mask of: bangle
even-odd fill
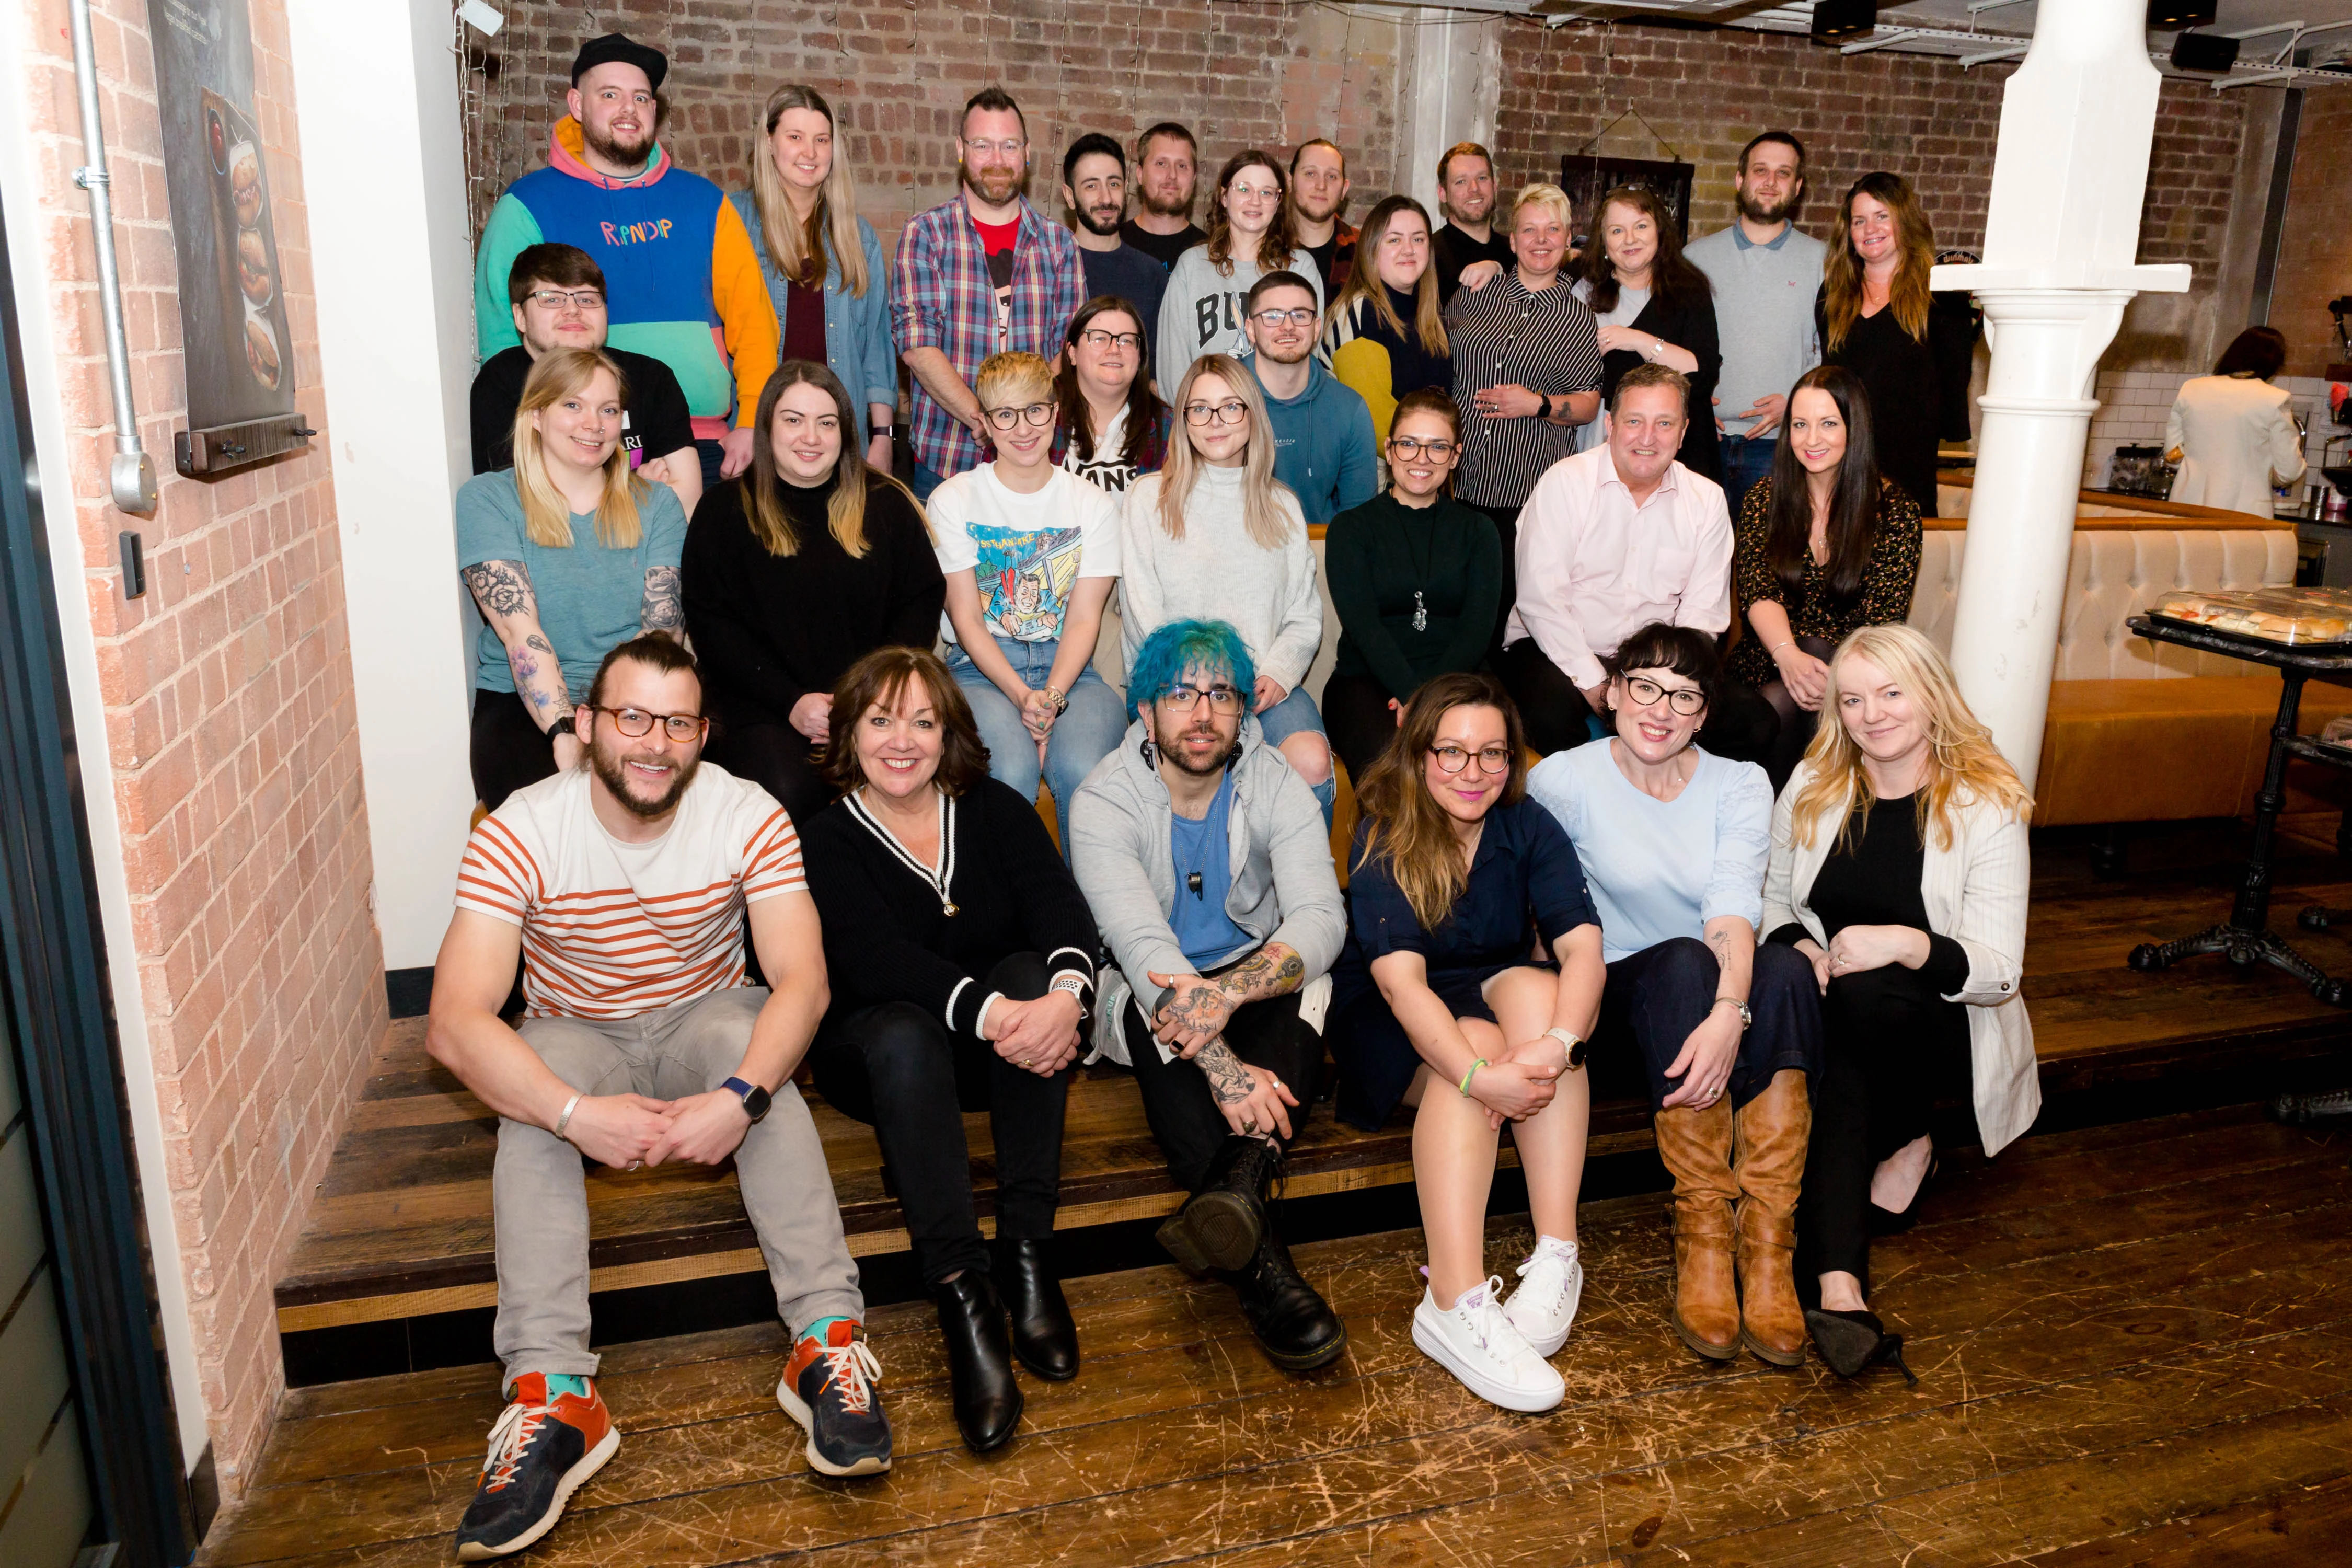
[[[1792,637],[1777,645],[1771,645],[1768,647],[1768,657],[1776,655],[1780,649],[1796,646]]]
[[[566,1103],[552,1129],[552,1133],[561,1140],[569,1141],[565,1137],[565,1130],[577,1106],[583,1097],[583,1093],[574,1092]]]
[[[1476,1059],[1464,1074],[1457,1087],[1462,1096],[1468,1099],[1468,1084],[1478,1068],[1490,1065],[1487,1059],[1482,1058]]]

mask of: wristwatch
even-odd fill
[[[561,738],[569,735],[576,739],[575,715],[574,711],[568,711],[551,722],[546,732],[551,749]]]
[[[1547,1036],[1560,1041],[1566,1048],[1567,1067],[1570,1071],[1580,1070],[1587,1057],[1587,1041],[1563,1026],[1555,1026],[1546,1031]]]
[[[730,1077],[720,1086],[735,1092],[740,1097],[749,1120],[755,1124],[761,1121],[771,1109],[772,1098],[770,1091],[735,1077]]]
[[[1727,995],[1718,995],[1711,1005],[1711,1008],[1727,1003],[1731,1004],[1737,1010],[1743,1031],[1751,1026],[1753,1022],[1752,1011],[1745,1001]]]
[[[1538,417],[1549,421],[1553,416],[1552,395],[1542,395]]]

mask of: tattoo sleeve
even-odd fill
[[[463,568],[461,577],[485,617],[506,647],[517,691],[543,731],[561,720],[572,708],[560,661],[537,621],[536,599],[526,569],[518,562],[490,561]]]
[[[1248,1098],[1255,1087],[1255,1080],[1247,1068],[1221,1039],[1202,1047],[1193,1059],[1207,1079],[1213,1097],[1220,1104],[1232,1104]]]
[[[1269,942],[1253,956],[1225,973],[1216,984],[1237,1005],[1278,996],[1297,989],[1307,978],[1302,957],[1285,943]]]
[[[677,634],[683,626],[680,568],[674,566],[658,566],[646,570],[641,610],[641,627],[644,631]]]
[[[535,596],[526,569],[518,562],[488,561],[464,568],[460,575],[485,617],[494,624],[516,617],[536,618]]]

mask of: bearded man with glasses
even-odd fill
[[[1118,969],[1103,991],[1097,1046],[1133,1068],[1152,1131],[1188,1203],[1158,1231],[1160,1243],[1191,1273],[1213,1275],[1233,1287],[1262,1349],[1277,1367],[1304,1372],[1339,1356],[1347,1340],[1341,1321],[1297,1272],[1265,1205],[1313,1100],[1324,1055],[1319,1030],[1346,920],[1318,804],[1248,712],[1256,678],[1248,648],[1232,625],[1193,618],[1163,625],[1144,639],[1132,661],[1128,697],[1135,722],[1080,788],[1071,819],[1075,872]]]

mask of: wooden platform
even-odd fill
[[[1027,1386],[1023,1435],[995,1457],[973,1458],[954,1438],[938,1334],[924,1306],[880,1308],[871,1321],[898,1450],[890,1476],[845,1484],[814,1478],[772,1394],[784,1346],[772,1326],[625,1345],[606,1354],[602,1384],[626,1437],[530,1562],[541,1564],[703,1564],[809,1558],[855,1563],[1352,1564],[1984,1564],[2309,1565],[2346,1561],[2352,1513],[2352,1139],[2280,1128],[2242,1109],[2026,1139],[1994,1163],[1954,1154],[1915,1232],[1877,1244],[1878,1309],[1909,1337],[1916,1389],[1887,1373],[1848,1385],[1822,1368],[1701,1363],[1670,1329],[1668,1205],[1655,1195],[1588,1205],[1582,1221],[1589,1279],[1576,1331],[1559,1357],[1569,1401],[1546,1417],[1509,1416],[1471,1397],[1410,1343],[1417,1232],[1304,1247],[1298,1259],[1349,1320],[1349,1354],[1308,1377],[1276,1373],[1255,1351],[1228,1294],[1162,1268],[1076,1280],[1070,1289],[1087,1363],[1074,1384]],[[399,1566],[445,1563],[499,1405],[494,1367],[478,1366],[290,1393],[247,1500],[215,1521],[199,1563]],[[1507,1276],[1528,1237],[1497,1226],[1489,1264]]]
[[[2133,847],[2134,872],[2116,882],[2093,880],[2080,835],[2038,843],[2026,984],[2047,1091],[2061,1092],[2185,1069],[2289,1058],[2352,1046],[2352,1016],[2324,1006],[2279,973],[2239,973],[2214,958],[2158,976],[2130,973],[2123,959],[2135,943],[2179,935],[2225,912],[2241,833],[2232,824],[2148,833]],[[423,1054],[421,1019],[394,1026],[275,1295],[285,1333],[486,1306],[496,1299],[488,1190],[496,1119]],[[668,1168],[625,1174],[598,1168],[591,1173],[593,1289],[604,1290],[755,1271],[761,1266],[729,1170]],[[1094,1068],[1074,1088],[1066,1138],[1062,1228],[1160,1215],[1177,1205],[1130,1080],[1116,1069]],[[1337,1125],[1321,1107],[1293,1152],[1289,1193],[1305,1196],[1404,1181],[1410,1174],[1407,1123],[1368,1135]],[[816,1103],[852,1247],[860,1255],[903,1250],[907,1236],[871,1131]],[[2310,900],[2352,903],[2352,879],[2326,841],[2294,839],[2276,867],[2282,920]],[[1595,1154],[1647,1146],[1646,1108],[1623,1100],[1595,1107]],[[2352,973],[2352,946],[2340,932],[2300,938],[2322,964]],[[967,1120],[984,1215],[992,1174],[985,1118]]]

